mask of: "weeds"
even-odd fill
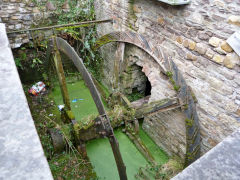
[[[72,141],[64,131],[63,128],[63,124],[61,123],[61,119],[60,114],[53,100],[47,95],[43,96],[41,102],[38,101],[36,97],[30,97],[27,92],[27,87],[26,85],[25,91],[34,121],[35,125],[43,147],[45,155],[47,159],[54,178],[59,180],[68,179],[74,180],[77,179],[95,179],[96,175],[92,168],[91,164],[87,159],[83,159],[73,145]],[[52,128],[60,129],[62,134],[68,145],[66,151],[59,154],[54,153],[54,150],[52,145],[51,138],[48,131]]]
[[[166,163],[162,165],[156,164],[146,165],[148,166],[139,169],[139,173],[137,175],[136,173],[136,178],[140,179],[143,178],[151,178],[159,180],[168,180],[175,176],[178,173],[184,169],[183,163],[182,162],[179,158],[175,157],[173,157]]]

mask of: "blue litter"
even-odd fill
[[[73,99],[72,102],[74,103],[80,100],[85,100],[83,99]]]

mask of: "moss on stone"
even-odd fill
[[[114,38],[110,35],[108,34],[104,36],[97,40],[96,44],[94,48],[95,50],[104,45],[105,44],[110,43],[108,42],[113,42],[114,40]]]
[[[173,73],[169,71],[165,73],[167,74],[166,75],[170,78],[169,79],[172,84],[175,91],[178,92],[181,87],[177,85],[176,84],[176,83],[173,78]]]
[[[123,106],[119,105],[115,105],[113,109],[114,110],[109,111],[108,114],[110,120],[112,125],[113,126],[122,122],[125,121],[133,120],[135,116],[135,110],[133,109],[127,108]]]
[[[174,90],[178,92],[180,88],[180,86],[174,85]]]
[[[68,110],[67,112],[66,110],[66,114],[67,116],[70,120],[74,120],[75,118],[74,114],[73,113],[73,112]]]
[[[129,10],[128,17],[128,26],[131,30],[136,31],[137,29],[138,28],[134,27],[136,20],[137,22],[137,17],[134,11],[134,6],[135,0],[130,0],[128,1],[129,5],[128,12]]]
[[[191,91],[191,95],[195,103],[199,102],[198,101],[193,91]]]
[[[169,71],[165,73],[167,74],[166,75],[170,78],[173,76],[173,73]]]
[[[186,118],[185,121],[186,125],[189,127],[193,126],[193,122],[195,122],[191,119]]]

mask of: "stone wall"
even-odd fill
[[[26,30],[31,28],[47,26],[51,25],[56,24],[56,12],[57,8],[56,4],[52,3],[51,1],[43,0],[0,0],[0,23],[4,23],[6,26],[7,32],[22,30]],[[27,31],[20,33],[14,33],[8,34],[9,41],[12,48],[17,48],[24,44],[29,42],[29,40],[34,38],[36,41],[40,41],[44,39],[44,37],[48,37],[52,35],[52,30],[46,30],[41,32],[37,31]],[[61,7],[64,12],[68,12],[69,8],[67,1]]]
[[[143,128],[152,138],[156,143],[158,145],[163,148],[163,150],[169,154],[170,155],[175,155],[180,157],[183,159],[185,158],[186,150],[186,134],[185,123],[186,116],[181,112],[180,108],[176,109],[170,109],[166,111],[162,112],[158,112],[147,115],[144,119]]]
[[[121,76],[122,92],[128,95],[132,93],[132,89],[137,88],[138,92],[145,92],[147,77],[150,82],[152,87],[151,92],[151,96],[149,102],[155,101],[160,99],[176,97],[176,93],[173,89],[170,82],[167,79],[160,71],[160,69],[155,61],[146,53],[138,48],[137,48],[132,45],[126,45],[124,56],[124,61],[125,67],[126,67]]]
[[[133,46],[134,45],[127,44],[125,48],[124,59],[124,64],[125,68],[121,76],[121,91],[127,95],[131,94],[133,89],[142,86],[138,89],[141,93],[142,88],[145,88],[146,82],[146,78],[148,79],[152,87],[151,90],[151,94],[148,103],[154,102],[168,98],[169,99],[177,98],[177,94],[167,76],[162,74],[160,68],[156,62],[145,52],[140,49]],[[163,112],[159,111],[145,115],[143,124],[143,128],[152,138],[152,139],[170,155],[176,155],[184,159],[186,150],[186,136],[185,121],[186,117],[180,108],[170,108]],[[114,62],[112,58],[111,57],[111,61]],[[110,76],[114,76],[113,74]]]
[[[0,0],[0,21],[1,23],[5,23],[6,25],[7,32],[23,29],[28,29],[33,26],[39,24],[43,17],[47,18],[49,15],[49,13],[47,13],[46,9],[38,9],[38,7],[34,4],[32,0]],[[29,41],[29,36],[31,36],[31,34],[25,32],[21,34],[10,34],[8,35],[10,42],[12,48],[17,48],[21,46],[21,44],[28,43]],[[43,1],[45,0],[40,0]]]
[[[120,31],[131,30],[142,34],[158,44],[158,45],[164,52],[165,57],[171,57],[178,67],[187,83],[193,91],[198,101],[197,106],[197,110],[200,120],[200,129],[202,140],[201,149],[203,154],[213,147],[240,126],[240,62],[239,57],[229,46],[226,41],[234,32],[240,30],[240,18],[239,14],[240,10],[240,5],[239,1],[224,0],[216,0],[212,1],[206,0],[192,0],[191,5],[181,6],[171,6],[161,3],[156,0],[136,0],[132,3],[128,3],[128,0],[116,0],[112,1],[108,0],[104,1],[97,0],[95,4],[98,18],[114,17],[115,21],[114,25],[99,25],[98,31],[99,36],[114,31]],[[109,60],[106,61],[113,61],[114,53],[110,55],[108,51]],[[135,56],[139,56],[139,52],[135,52]],[[159,99],[163,98],[159,95]],[[158,131],[156,126],[156,132]]]

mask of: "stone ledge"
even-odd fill
[[[238,129],[238,130],[228,137],[204,155],[199,159],[189,166],[184,170],[172,179],[173,180],[188,180],[192,179],[197,180],[210,179],[214,180],[223,179],[228,179],[235,180],[239,179],[240,175],[239,166],[240,168],[240,129]]]
[[[40,179],[51,180],[53,179],[46,159],[38,136],[34,124],[20,80],[13,58],[8,39],[6,34],[5,25],[0,23],[0,179],[16,180],[17,179],[36,180]]]

